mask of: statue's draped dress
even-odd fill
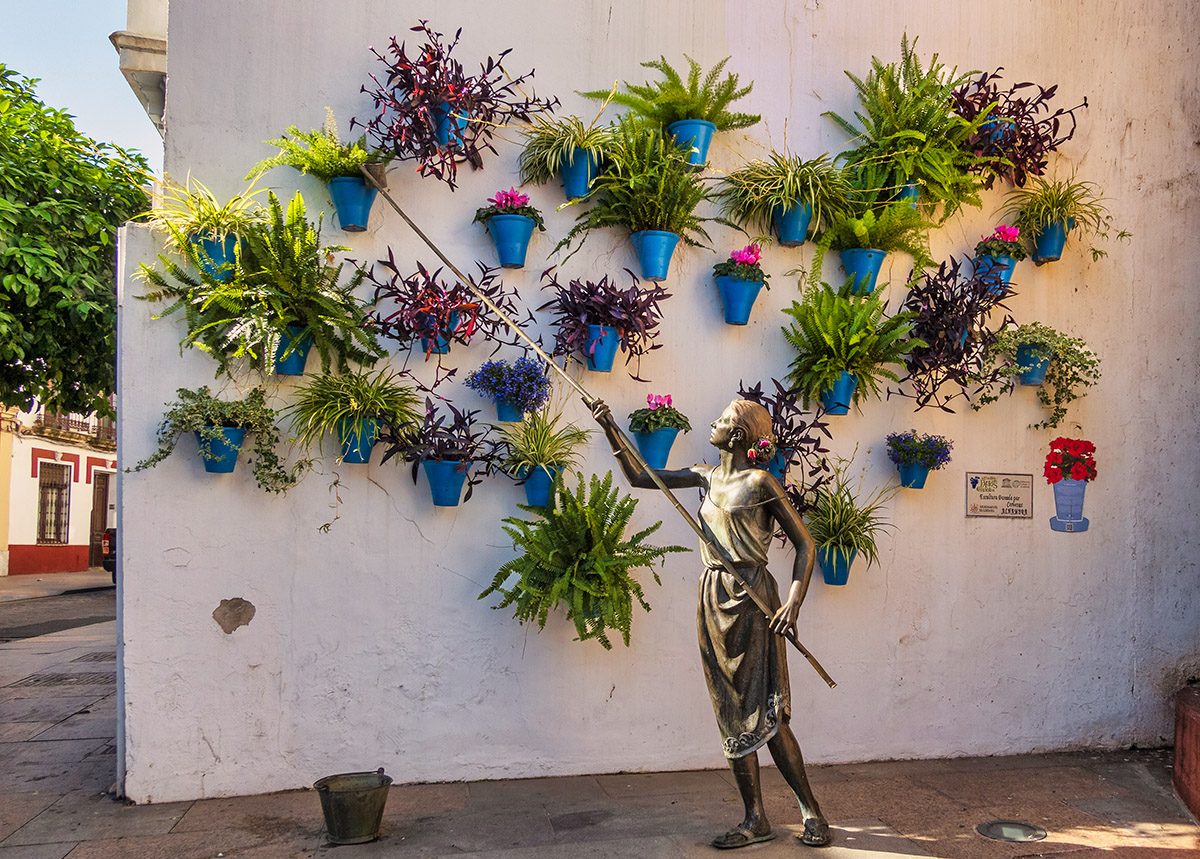
[[[706,567],[699,584],[698,635],[704,671],[727,758],[738,758],[756,751],[775,735],[781,722],[790,720],[790,692],[783,640],[770,630],[768,618],[702,542],[701,555]],[[699,513],[702,526],[713,540],[726,551],[743,578],[775,612],[781,605],[777,583],[765,566],[774,523],[768,511],[769,498],[764,489],[748,505],[721,507],[712,501],[713,493],[707,491]],[[706,478],[711,485],[711,470]]]

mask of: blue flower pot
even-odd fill
[[[528,474],[524,487],[527,505],[537,507],[547,507],[551,506],[553,488],[561,479],[564,469],[560,466],[537,466],[530,474],[527,469],[522,469],[518,476],[523,478]]]
[[[899,464],[898,467],[902,486],[906,488],[920,489],[924,488],[926,480],[930,470],[928,467],[922,465],[909,463],[911,464]]]
[[[287,326],[286,333],[282,335],[275,356],[275,372],[280,375],[304,375],[308,352],[313,344],[313,339],[311,334],[300,336],[304,329],[299,326]]]
[[[885,251],[873,249],[852,249],[839,252],[842,264],[847,276],[854,278],[854,293],[869,294],[875,290],[877,278],[887,254]]]
[[[990,279],[994,279],[994,284],[988,289],[991,293],[1003,291],[1004,287],[1010,283],[1016,262],[1015,258],[1008,256],[994,256],[985,254],[975,258],[974,269],[976,275]]]
[[[1087,482],[1067,478],[1052,485],[1055,501],[1056,515],[1049,520],[1052,530],[1063,532],[1080,532],[1088,530],[1089,520],[1082,516]]]
[[[707,155],[716,127],[713,123],[702,120],[687,119],[670,123],[666,128],[667,134],[673,138],[677,145],[688,150],[688,162],[696,169],[702,169],[707,161]]]
[[[335,207],[338,220],[345,232],[358,232],[366,230],[371,209],[378,190],[367,183],[363,177],[335,177],[329,181],[328,188]]]
[[[670,232],[654,230],[632,232],[631,237],[644,279],[654,282],[666,281],[673,252],[679,240],[679,235]]]
[[[214,457],[201,456],[205,471],[209,473],[229,473],[234,470],[238,453],[242,446],[246,432],[245,428],[231,427],[223,427],[224,440],[211,441],[204,439],[199,432],[194,433],[201,452],[207,451]]]
[[[1028,345],[1024,345],[1017,347],[1016,360],[1019,366],[1030,368],[1018,374],[1018,381],[1023,385],[1040,385],[1044,382],[1049,364],[1051,359],[1042,355],[1035,347]]]
[[[1010,136],[1015,129],[1016,121],[1007,117],[1000,117],[995,119],[990,119],[981,124],[980,131],[988,135],[990,141],[998,144],[1003,142],[1005,138]]]
[[[194,232],[189,238],[199,252],[201,266],[206,273],[220,281],[227,282],[233,278],[233,266],[236,260],[238,238],[232,234],[228,234],[220,241]]]
[[[459,505],[463,487],[467,478],[469,463],[454,461],[445,461],[424,459],[422,465],[430,486],[434,506],[450,507]]]
[[[599,173],[597,159],[585,149],[577,148],[573,150],[572,159],[569,163],[565,158],[560,162],[560,172],[567,199],[581,198],[587,196],[590,191],[591,183]]]
[[[347,463],[359,464],[368,463],[377,437],[377,422],[373,419],[353,420],[345,419],[338,422],[337,435],[339,442],[342,460]]]
[[[535,225],[534,219],[526,216],[514,214],[498,214],[487,219],[486,223],[488,231],[495,244],[502,268],[518,269],[524,266],[529,242]]]
[[[453,129],[456,141],[461,141],[467,129],[468,120],[466,116],[455,115],[455,109],[445,100],[440,106],[433,109],[432,113],[435,124],[435,136],[438,143],[443,146],[450,146],[451,134]]]
[[[1035,263],[1040,264],[1059,260],[1065,245],[1066,235],[1075,225],[1075,221],[1072,217],[1065,222],[1059,221],[1042,227],[1035,237],[1035,249],[1031,257]]]
[[[732,325],[746,325],[754,303],[764,284],[763,282],[743,280],[727,276],[717,276],[716,281],[723,305],[725,323]]]
[[[856,556],[856,550],[837,546],[817,547],[817,555],[822,571],[825,583],[829,585],[844,586],[847,582],[850,568]]]
[[[498,422],[520,422],[523,418],[524,412],[518,407],[506,401],[496,401],[497,415]]]
[[[788,461],[792,453],[791,450],[779,448],[771,460],[770,459],[764,466],[766,470],[780,481],[783,481],[786,473]]]
[[[618,329],[610,326],[588,325],[589,340],[586,349],[588,370],[601,372],[610,372],[612,368],[621,340]]]
[[[840,377],[836,380],[831,388],[822,390],[819,397],[827,414],[834,415],[844,415],[848,413],[858,382],[857,377],[851,373],[843,371]]]
[[[679,428],[669,427],[664,427],[649,433],[641,432],[634,433],[636,443],[641,454],[651,469],[658,470],[665,469],[670,451],[674,441],[679,432]]]
[[[442,329],[436,342],[431,342],[431,338],[424,336],[420,337],[421,348],[426,355],[437,354],[447,354],[450,350],[450,340],[458,326],[459,316],[457,311],[452,311],[449,317],[449,329]],[[420,314],[419,319],[424,320],[424,316]]]
[[[806,239],[813,211],[812,205],[795,203],[789,208],[785,210],[782,205],[776,205],[772,210],[772,217],[775,224],[781,246],[790,247],[802,245]]]
[[[897,202],[908,202],[911,207],[916,209],[918,205],[919,195],[919,188],[917,184],[910,183],[902,186],[895,195],[894,200]]]

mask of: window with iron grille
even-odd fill
[[[68,543],[70,483],[71,471],[69,466],[55,463],[42,462],[39,467],[39,509],[37,543],[62,544]]]

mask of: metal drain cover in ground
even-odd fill
[[[1027,842],[1040,841],[1047,836],[1047,831],[1035,825],[1009,820],[999,820],[979,824],[975,829],[978,833],[989,839],[1008,842]]]

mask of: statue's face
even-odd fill
[[[724,449],[731,448],[735,432],[735,418],[732,407],[726,409],[718,419],[711,424],[710,443],[719,448]]]

